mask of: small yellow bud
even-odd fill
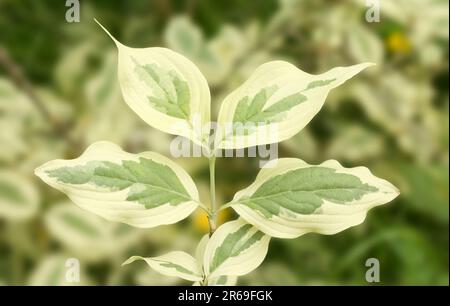
[[[400,32],[392,32],[387,38],[386,43],[388,50],[392,52],[393,53],[402,54],[406,54],[410,52],[411,48],[411,44],[408,38],[404,33]]]
[[[203,210],[201,209],[197,209],[193,215],[193,222],[195,226],[196,229],[200,231],[205,233],[209,232],[209,228],[208,217],[207,213]],[[219,226],[227,221],[231,219],[231,213],[230,209],[227,209],[223,210],[218,213],[217,222],[217,226]]]

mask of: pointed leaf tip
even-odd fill
[[[122,46],[124,45],[116,39],[96,18],[94,18],[94,20],[107,34],[113,41],[116,45],[117,47]]]

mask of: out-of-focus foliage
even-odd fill
[[[364,224],[333,236],[310,234],[291,240],[272,239],[266,261],[255,272],[238,279],[238,284],[253,285],[336,284],[365,284],[366,258],[378,258],[381,266],[381,284],[448,284],[448,218],[449,214],[448,141],[448,2],[443,0],[381,1],[380,23],[365,22],[366,2],[358,0],[336,1],[315,0],[245,1],[81,1],[81,23],[66,23],[64,2],[0,0],[0,47],[5,49],[30,81],[36,94],[51,115],[64,125],[65,133],[60,133],[36,108],[32,100],[23,89],[16,87],[4,66],[0,67],[0,284],[69,284],[66,277],[68,258],[77,258],[80,264],[80,284],[124,284],[157,285],[186,284],[180,280],[159,275],[146,268],[144,263],[120,267],[120,263],[133,254],[154,257],[176,249],[192,254],[199,239],[207,230],[206,217],[198,212],[179,224],[143,230],[109,222],[80,210],[61,193],[46,187],[33,176],[33,169],[49,159],[77,157],[89,144],[101,140],[109,140],[134,153],[150,150],[167,155],[172,137],[149,127],[127,107],[122,98],[117,77],[116,48],[92,20],[97,17],[121,42],[134,47],[165,46],[178,51],[198,65],[211,87],[213,121],[224,97],[246,79],[256,67],[265,62],[277,59],[288,60],[307,72],[317,74],[336,66],[345,66],[368,61],[378,65],[329,94],[322,110],[305,130],[279,146],[279,155],[300,158],[314,165],[328,159],[338,159],[347,167],[363,165],[400,188],[401,196],[392,203],[371,213]],[[220,158],[217,163],[217,197],[220,203],[228,202],[236,191],[248,186],[259,170],[257,158]],[[208,205],[208,164],[205,158],[180,158],[175,161],[191,174],[199,187],[201,201]],[[222,222],[233,217],[229,211],[224,211]]]

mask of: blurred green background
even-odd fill
[[[293,285],[370,284],[365,281],[366,259],[379,258],[381,285],[449,285],[449,219],[448,134],[449,112],[448,65],[448,2],[436,0],[381,0],[380,22],[370,23],[365,20],[365,1],[286,0],[172,1],[81,1],[80,23],[67,23],[65,1],[0,0],[0,284],[65,285],[66,260],[73,257],[80,260],[81,284],[171,285],[183,282],[157,274],[141,263],[120,268],[121,263],[131,255],[153,256],[173,250],[192,252],[201,236],[207,232],[206,217],[199,211],[177,225],[142,230],[106,221],[81,210],[60,193],[39,181],[33,174],[33,168],[51,159],[76,157],[93,141],[110,140],[135,153],[150,150],[168,155],[171,137],[146,125],[123,103],[116,74],[117,62],[115,45],[93,21],[94,16],[122,42],[133,47],[166,46],[185,55],[198,65],[211,86],[213,119],[224,96],[243,82],[258,65],[274,59],[286,59],[308,73],[321,73],[333,67],[370,61],[378,64],[330,93],[325,106],[306,128],[293,138],[280,144],[279,156],[300,158],[310,163],[319,163],[328,159],[337,159],[347,166],[365,165],[377,175],[392,182],[401,190],[401,195],[390,204],[371,211],[363,224],[332,236],[309,234],[293,240],[272,239],[266,260],[256,271],[239,279],[238,285]],[[257,158],[220,158],[217,165],[218,199],[223,203],[252,182],[259,170]],[[194,177],[204,201],[208,203],[208,163],[206,159],[194,158],[176,160]],[[221,215],[222,221],[235,218],[232,211]]]

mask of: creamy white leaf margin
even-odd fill
[[[131,109],[149,125],[164,132],[189,138],[195,143],[202,146],[207,146],[209,134],[210,116],[210,93],[207,81],[195,64],[185,57],[178,53],[166,48],[157,47],[145,48],[131,48],[124,45],[113,37],[97,20],[95,20],[112,39],[118,48],[118,77],[124,99]],[[140,65],[148,65],[153,64],[168,71],[174,71],[184,79],[188,84],[190,95],[190,115],[189,120],[186,120],[168,115],[154,108],[148,100],[148,96],[153,94],[151,89],[143,84],[134,70],[137,62]]]
[[[141,228],[150,228],[165,224],[173,224],[185,218],[193,212],[199,206],[199,197],[197,189],[191,177],[178,165],[169,159],[157,153],[151,152],[146,152],[138,154],[133,154],[123,151],[120,147],[110,142],[102,141],[95,143],[88,147],[84,153],[78,158],[70,160],[57,159],[46,163],[35,170],[35,174],[39,177],[46,183],[54,188],[63,192],[76,204],[80,207],[88,211],[111,221],[115,221],[124,223]],[[104,188],[97,187],[91,184],[75,185],[61,182],[54,178],[49,176],[47,172],[48,171],[64,167],[71,167],[79,165],[84,165],[91,161],[107,161],[115,163],[120,163],[125,160],[139,161],[140,157],[150,159],[155,162],[169,167],[176,175],[190,196],[192,200],[181,203],[174,206],[167,203],[151,209],[146,209],[144,205],[133,201],[126,200],[130,187],[119,191],[110,191]]]
[[[236,285],[238,277],[236,276],[225,275],[221,275],[221,276],[209,278],[203,281],[209,286],[232,286]],[[205,273],[203,267],[203,260],[206,248],[209,241],[209,235],[207,234],[202,237],[196,249],[195,257],[199,266],[203,273]],[[202,284],[199,282],[195,282],[192,286],[199,286]]]
[[[353,226],[361,224],[365,219],[368,210],[374,207],[390,202],[399,195],[399,190],[389,182],[373,175],[368,168],[364,167],[345,168],[338,162],[334,160],[329,160],[324,162],[318,166],[335,169],[337,173],[344,173],[353,175],[358,177],[361,181],[377,188],[378,192],[372,192],[363,196],[358,200],[343,204],[336,204],[326,200],[314,214],[293,214],[290,216],[274,216],[267,218],[260,213],[239,202],[241,198],[250,196],[265,182],[273,177],[295,169],[317,166],[309,164],[299,159],[291,158],[281,158],[267,163],[257,176],[255,182],[248,187],[236,193],[230,205],[242,218],[266,234],[278,238],[295,238],[310,232],[314,232],[327,235],[335,234]]]
[[[197,263],[196,259],[190,255],[184,252],[178,251],[173,251],[161,256],[145,258],[140,256],[132,256],[121,265],[126,265],[131,263],[137,260],[143,260],[153,269],[161,274],[169,276],[173,276],[192,281],[203,281],[203,276],[202,272]],[[175,267],[179,267],[178,269]]]
[[[330,90],[342,84],[366,68],[375,64],[366,63],[345,67],[336,67],[322,74],[316,75],[309,74],[299,69],[295,66],[285,61],[271,61],[258,67],[249,78],[239,87],[228,95],[222,103],[218,118],[218,131],[215,138],[215,149],[236,149],[265,144],[280,142],[293,136],[303,129],[321,109]],[[262,89],[277,86],[277,89],[264,105],[264,110],[284,98],[296,93],[304,95],[307,99],[290,109],[281,121],[258,126],[252,135],[230,135],[230,125],[233,121],[237,106],[242,99],[247,96],[252,98]],[[328,84],[305,90],[312,81],[334,80]]]
[[[216,250],[223,245],[224,240],[230,235],[235,233],[243,227],[249,224],[240,218],[239,219],[225,223],[218,228],[209,239],[206,246],[203,259],[203,267],[206,277],[213,282],[223,275],[232,277],[246,274],[257,268],[263,261],[267,253],[270,240],[270,236],[264,234],[260,239],[244,250],[237,256],[229,257],[213,271],[211,271],[210,267],[215,255]],[[252,227],[243,238],[244,241],[259,231],[257,228],[252,226]]]

